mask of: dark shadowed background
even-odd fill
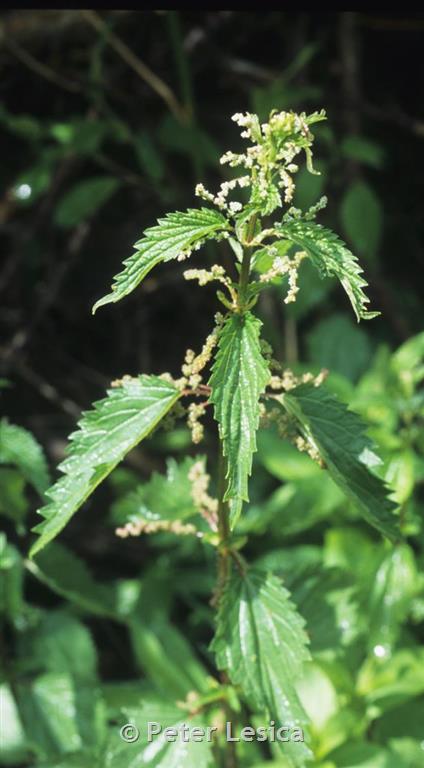
[[[266,120],[272,109],[312,112],[325,107],[329,121],[315,125],[314,163],[322,175],[298,171],[295,204],[306,210],[326,194],[329,201],[317,220],[340,234],[365,267],[372,310],[382,310],[379,318],[357,324],[344,291],[334,280],[323,280],[302,262],[297,303],[285,306],[281,285],[262,293],[257,309],[279,361],[297,372],[331,370],[326,385],[360,414],[384,461],[377,470],[394,492],[405,541],[393,547],[360,517],[353,501],[318,466],[275,431],[260,430],[249,494],[237,531],[247,561],[282,576],[306,625],[314,660],[304,687],[318,767],[422,768],[424,707],[424,387],[423,278],[424,14],[409,12],[308,12],[11,10],[0,12],[0,525],[0,616],[6,630],[0,644],[0,696],[5,700],[5,743],[0,765],[27,768],[130,768],[141,761],[119,737],[119,726],[128,721],[127,709],[160,695],[167,705],[216,686],[217,673],[209,646],[215,625],[216,551],[197,537],[166,532],[121,540],[114,529],[140,512],[164,521],[197,513],[188,472],[197,453],[207,454],[213,496],[217,430],[206,430],[206,441],[195,447],[185,426],[157,431],[128,455],[59,535],[33,562],[27,555],[49,474],[40,450],[25,427],[46,451],[52,479],[81,412],[103,396],[111,381],[125,374],[179,372],[187,347],[198,352],[219,307],[212,286],[200,288],[182,278],[187,265],[174,260],[156,268],[130,296],[91,315],[92,304],[104,294],[143,231],[166,212],[199,205],[193,189],[198,182],[215,191],[230,169],[218,163],[222,153],[242,146],[232,114],[249,110]],[[332,437],[355,485],[355,462],[370,465],[375,457],[361,437],[332,420]],[[221,260],[233,270],[234,256],[224,240],[194,253],[189,266],[205,266]],[[248,744],[240,764],[260,768],[272,754],[267,744]],[[274,668],[290,666],[282,651]],[[194,752],[186,768],[201,765]],[[259,662],[246,643],[252,667]]]
[[[183,265],[174,262],[160,267],[127,300],[91,315],[91,304],[108,291],[112,278],[142,232],[164,212],[197,204],[193,192],[197,181],[214,190],[225,171],[217,162],[223,151],[239,146],[238,130],[229,117],[236,111],[252,110],[265,119],[272,108],[311,111],[325,107],[329,121],[317,128],[315,159],[322,176],[299,175],[296,201],[306,208],[326,193],[330,203],[318,220],[338,230],[363,262],[370,284],[371,308],[382,309],[382,318],[356,326],[343,291],[314,277],[307,280],[304,295],[289,313],[278,295],[265,297],[259,309],[280,360],[324,365],[355,383],[372,362],[377,346],[384,342],[392,349],[422,329],[424,112],[422,102],[424,14],[399,13],[178,12],[10,10],[2,12],[0,48],[1,222],[0,305],[1,337],[2,414],[34,432],[54,465],[62,457],[65,441],[81,410],[100,397],[111,380],[125,373],[179,371],[186,347],[197,349],[210,328],[217,307],[213,289],[197,289],[182,279]],[[107,487],[96,494],[89,515],[78,515],[63,535],[79,551],[104,560],[104,568],[123,572],[128,556],[111,562],[110,551],[122,551],[101,522],[110,492]],[[211,245],[195,257],[200,266],[231,255]],[[154,458],[137,461],[143,472],[162,463]]]

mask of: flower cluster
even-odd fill
[[[235,190],[238,187],[243,188],[250,185],[250,180],[249,176],[242,176],[237,178],[226,181],[221,184],[218,193],[215,195],[207,190],[202,183],[197,184],[195,190],[195,194],[202,199],[215,205],[223,211],[227,211],[230,215],[234,215],[242,210],[242,203],[238,201],[233,201],[227,202],[227,199],[231,191]]]
[[[277,430],[279,437],[286,439],[291,439],[293,431],[293,429],[290,418],[286,413],[284,413],[280,407],[266,408],[265,403],[260,403],[260,428],[267,429],[275,425]]]
[[[184,261],[190,257],[193,251],[196,251],[200,249],[203,244],[203,240],[199,240],[195,243],[191,246],[191,247],[181,251],[178,255],[176,260],[180,262]]]
[[[273,111],[269,117],[269,121],[261,124],[257,116],[248,112],[234,114],[232,118],[242,129],[241,136],[252,144],[242,153],[227,151],[220,157],[220,163],[228,165],[233,168],[242,167],[249,173],[222,183],[217,195],[210,192],[201,184],[196,185],[196,194],[206,201],[212,203],[233,216],[242,210],[242,203],[238,201],[227,202],[228,194],[237,188],[251,187],[250,202],[261,207],[265,214],[271,213],[275,208],[282,205],[282,198],[286,204],[293,200],[295,185],[293,176],[299,169],[296,159],[301,152],[305,151],[308,170],[313,173],[311,148],[314,138],[309,125],[325,119],[324,111],[314,113],[309,115],[283,111],[279,112]]]
[[[323,209],[327,206],[328,200],[327,196],[323,195],[318,201],[317,203],[312,206],[306,211],[302,211],[302,210],[293,206],[289,208],[287,212],[284,214],[283,219],[284,222],[290,221],[293,219],[298,219],[302,218],[303,220],[310,221],[315,219],[319,211]]]
[[[161,532],[170,532],[179,535],[193,535],[202,536],[201,532],[198,532],[195,526],[189,523],[185,524],[178,520],[168,521],[170,520],[155,520],[151,521],[141,520],[135,520],[127,523],[123,527],[118,527],[115,531],[116,535],[121,538],[126,538],[130,536],[138,536],[142,534],[149,534]]]
[[[299,165],[293,161],[303,149],[306,154],[308,170],[313,173],[311,145],[314,137],[309,128],[310,124],[325,119],[325,112],[309,115],[283,111],[271,113],[268,123],[260,124],[257,116],[248,112],[234,114],[232,118],[243,129],[241,136],[253,143],[243,153],[225,152],[219,162],[235,167],[242,166],[251,173],[252,199],[265,205],[266,212],[270,212],[282,204],[279,189],[284,191],[284,202],[290,203],[294,197],[295,186],[293,175],[298,171]]]
[[[211,497],[208,493],[210,478],[205,469],[204,460],[200,459],[194,463],[189,472],[188,477],[192,485],[191,495],[194,503],[199,512],[202,516],[206,520],[213,531],[217,531],[218,525],[218,500]]]
[[[301,261],[307,257],[307,253],[303,251],[297,251],[291,260],[288,256],[277,256],[274,260],[271,268],[260,276],[260,282],[265,283],[269,282],[279,276],[288,275],[289,290],[285,299],[286,304],[294,302],[299,289],[297,282],[298,278],[298,271]]]
[[[203,440],[204,434],[204,427],[200,420],[206,411],[206,407],[204,403],[196,403],[192,402],[188,407],[188,412],[187,425],[191,432],[191,437],[193,444],[198,444]]]
[[[325,369],[321,370],[315,377],[313,373],[309,372],[304,373],[299,376],[296,376],[291,369],[284,369],[281,373],[281,375],[274,375],[270,377],[269,385],[272,390],[281,390],[288,392],[293,389],[302,384],[311,383],[316,387],[321,386],[329,372]]]
[[[188,386],[195,391],[202,382],[202,377],[201,372],[210,360],[212,355],[213,350],[217,343],[219,325],[222,321],[222,317],[218,312],[216,318],[219,322],[212,332],[206,339],[203,345],[201,352],[196,356],[194,351],[190,349],[186,351],[185,361],[182,367],[182,372]]]
[[[297,449],[301,452],[305,452],[316,462],[324,469],[324,463],[320,455],[318,448],[314,442],[311,437],[304,438],[303,436],[298,436],[295,440],[295,445]]]
[[[204,286],[213,281],[218,281],[229,291],[230,301],[221,299],[226,305],[234,309],[237,305],[237,292],[231,280],[222,265],[214,264],[210,270],[202,269],[194,269],[186,270],[183,275],[185,280],[197,280],[200,286]]]

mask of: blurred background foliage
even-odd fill
[[[190,539],[167,534],[122,541],[113,534],[115,525],[148,511],[181,517],[174,500],[187,505],[187,473],[193,451],[185,428],[158,432],[132,455],[34,564],[25,560],[35,511],[81,410],[100,397],[111,380],[125,373],[179,371],[186,347],[198,349],[211,327],[216,305],[213,289],[194,290],[182,277],[183,265],[165,264],[123,303],[90,316],[92,303],[103,294],[144,228],[166,211],[195,205],[193,190],[199,180],[213,190],[221,179],[220,155],[239,143],[230,115],[248,109],[265,118],[271,109],[328,110],[328,123],[317,126],[315,158],[321,177],[299,172],[295,203],[306,208],[327,193],[330,204],[319,220],[337,230],[361,259],[370,281],[371,308],[383,311],[379,319],[357,326],[341,291],[303,267],[297,304],[285,307],[278,289],[261,297],[260,313],[278,358],[297,370],[331,370],[327,385],[363,416],[384,460],[380,471],[394,488],[406,542],[394,550],[363,525],[333,482],[312,462],[270,431],[261,432],[251,488],[251,500],[239,529],[250,536],[247,556],[282,575],[308,625],[314,661],[303,683],[303,698],[312,720],[317,766],[376,768],[422,768],[424,761],[424,532],[424,393],[422,158],[424,115],[418,95],[423,85],[423,14],[190,11],[174,12],[8,10],[0,16],[2,184],[0,207],[2,255],[0,267],[1,387],[0,480],[2,607],[6,629],[2,655],[7,732],[2,765],[129,767],[133,752],[119,752],[114,723],[127,721],[147,695],[184,697],[190,689],[207,690],[211,661],[207,648],[212,626],[213,558]],[[203,249],[198,261],[205,264],[232,257],[224,244]],[[259,766],[267,754],[251,744],[242,764]],[[201,451],[212,458],[216,447],[211,434]],[[58,715],[66,700],[68,716]]]

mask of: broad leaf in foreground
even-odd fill
[[[277,226],[280,235],[304,249],[322,276],[333,276],[339,279],[350,300],[357,319],[371,319],[379,315],[379,312],[370,312],[367,308],[369,300],[363,290],[368,284],[362,275],[363,271],[359,263],[354,255],[337,235],[329,229],[310,221],[296,219]]]
[[[133,291],[154,267],[162,262],[174,259],[192,249],[199,246],[209,238],[214,237],[228,228],[227,219],[219,212],[212,209],[203,208],[198,210],[190,209],[185,212],[177,212],[168,214],[163,218],[159,219],[157,225],[146,230],[142,239],[135,243],[136,252],[123,262],[125,268],[115,276],[111,292],[96,302],[93,308],[93,314],[100,306],[118,301]]]
[[[373,442],[365,435],[365,426],[358,415],[351,411],[334,396],[321,387],[317,387],[307,384],[298,387],[281,397],[282,404],[298,421],[303,432],[311,437],[317,446],[331,476],[348,498],[352,500],[367,522],[389,538],[396,540],[399,536],[394,513],[397,505],[389,499],[387,488],[382,480],[372,473],[371,469],[382,462],[374,452]]]
[[[184,739],[179,732],[174,741],[166,740],[163,731],[167,728],[179,729],[185,725],[189,728],[187,733],[191,733],[191,729],[198,728],[206,729],[206,723],[201,715],[193,716],[169,701],[151,695],[139,708],[125,708],[121,716],[122,723],[134,724],[139,732],[139,739],[132,743],[125,743],[119,735],[119,726],[112,730],[108,744],[104,753],[102,765],[106,768],[140,768],[145,765],[154,768],[211,768],[216,764],[212,752],[212,743],[205,738],[199,741],[189,738]],[[148,723],[158,723],[162,728],[162,732],[152,736],[148,742]]]
[[[234,500],[232,507],[232,525],[234,525],[240,513],[243,500],[248,500],[248,477],[251,473],[252,455],[256,450],[256,433],[259,422],[259,397],[263,392],[270,376],[267,363],[263,357],[260,346],[260,334],[261,322],[249,312],[245,314],[235,314],[230,316],[221,330],[218,351],[213,367],[210,385],[212,389],[211,400],[215,407],[215,417],[219,425],[219,432],[223,445],[224,455],[227,459],[227,473],[228,483],[224,500]]]
[[[295,684],[302,674],[304,662],[309,660],[304,622],[289,599],[289,594],[278,577],[258,570],[250,570],[245,574],[233,573],[222,598],[217,620],[217,631],[211,647],[215,653],[218,668],[227,672],[234,685],[239,685],[253,708],[265,711],[278,725],[302,729],[306,738],[307,717],[297,695]],[[291,765],[302,766],[306,760],[312,756],[305,742],[289,741],[281,745],[285,756]]]
[[[46,494],[52,501],[38,512],[46,519],[34,529],[40,536],[32,548],[31,557],[40,550],[62,530],[72,516],[95,489],[133,447],[146,437],[180,397],[180,392],[171,384],[155,376],[142,375],[137,378],[124,380],[121,386],[109,390],[106,398],[94,404],[94,409],[84,413],[79,425],[79,430],[70,436],[71,443],[68,456],[59,467],[64,474]]]

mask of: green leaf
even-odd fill
[[[6,419],[0,422],[0,464],[12,464],[18,467],[27,481],[38,491],[40,495],[43,495],[50,482],[49,472],[44,454],[41,447],[30,432],[23,428],[9,423]]]
[[[296,692],[296,683],[302,675],[303,665],[310,657],[307,648],[307,637],[304,630],[304,622],[289,599],[289,594],[277,577],[257,570],[250,570],[242,575],[238,572],[232,574],[221,601],[218,614],[216,634],[211,647],[215,652],[218,669],[227,671],[234,685],[239,685],[253,708],[265,711],[274,720],[291,728],[299,727],[306,730],[307,718]],[[291,741],[284,744],[284,753],[291,761],[292,765],[303,765],[305,760],[311,757],[310,749],[302,742],[296,743]]]
[[[189,157],[216,169],[217,159],[222,153],[220,147],[211,136],[209,133],[195,125],[187,123],[183,123],[168,113],[161,122],[158,132],[158,140],[166,149]]]
[[[100,176],[85,180],[74,185],[64,196],[59,202],[56,209],[54,219],[57,225],[64,228],[72,228],[94,215],[112,196],[116,191],[120,184],[119,180],[114,177],[106,176]]]
[[[394,548],[384,557],[375,574],[370,592],[367,614],[368,618],[368,632],[367,636],[369,649],[374,649],[379,646],[389,655],[399,634],[401,625],[406,619],[411,609],[411,601],[419,590],[419,580],[413,550],[404,544]]]
[[[162,262],[177,258],[179,254],[200,245],[206,240],[227,229],[228,225],[224,216],[216,210],[203,208],[201,209],[190,209],[185,212],[177,212],[171,213],[158,220],[158,225],[145,230],[143,238],[135,243],[136,252],[124,261],[124,270],[115,276],[111,293],[98,300],[93,308],[93,314],[100,306],[113,302],[117,302],[133,291],[151,270],[155,266]]]
[[[182,462],[178,463],[173,458],[168,459],[166,475],[154,473],[148,482],[141,484],[118,500],[112,507],[112,516],[114,523],[121,525],[129,522],[167,520],[183,520],[197,514],[198,510],[192,497],[192,484],[188,477],[190,470],[197,461],[203,461],[199,458],[186,457]]]
[[[387,712],[411,700],[424,693],[424,648],[419,646],[404,648],[391,654],[387,653],[382,656],[380,647],[377,654],[369,655],[365,663],[360,669],[357,682],[357,692],[365,698],[372,712]]]
[[[262,355],[260,345],[260,334],[261,322],[249,312],[243,315],[235,314],[228,318],[220,333],[218,352],[213,366],[210,384],[212,389],[211,400],[215,407],[215,418],[218,422],[220,437],[223,442],[223,450],[228,463],[227,470],[228,484],[224,500],[234,500],[234,508],[231,513],[233,526],[240,513],[243,500],[248,500],[248,477],[251,473],[252,455],[256,450],[256,433],[259,422],[259,397],[264,390],[270,375],[268,365]]]
[[[22,529],[22,523],[25,518],[28,511],[29,505],[24,492],[25,486],[25,480],[21,473],[14,469],[4,468],[0,467],[0,514],[4,515],[15,522],[17,530]]]
[[[17,549],[7,541],[5,534],[0,533],[0,613],[18,626],[25,609],[23,593],[23,568],[22,559]]]
[[[206,692],[208,684],[208,675],[206,670],[196,657],[190,645],[183,635],[163,616],[156,618],[147,625],[143,615],[142,621],[136,617],[130,619],[129,624],[130,634],[136,660],[147,676],[164,695],[173,697],[177,699],[184,699],[190,690]]]
[[[110,738],[103,757],[102,768],[138,768],[142,766],[150,766],[150,768],[205,768],[211,768],[216,764],[212,755],[212,744],[206,738],[196,741],[192,737],[185,740],[178,733],[174,741],[166,740],[163,731],[167,728],[179,729],[184,723],[190,729],[199,728],[206,729],[207,724],[201,715],[192,716],[169,701],[151,696],[144,700],[141,707],[125,707],[119,719],[119,725],[111,731]],[[125,744],[119,735],[119,727],[126,723],[134,724],[139,732],[139,738],[136,742]],[[159,723],[163,732],[152,736],[149,742],[147,736],[149,723]]]
[[[122,385],[108,391],[108,397],[94,404],[94,409],[84,413],[79,425],[79,430],[70,436],[71,443],[68,456],[59,468],[65,475],[46,494],[52,501],[38,512],[46,519],[34,529],[41,536],[32,547],[31,557],[39,551],[62,530],[72,516],[103,480],[135,445],[148,435],[179,398],[181,393],[171,384],[158,377],[142,375],[137,378],[124,380]]]
[[[415,739],[422,744],[422,725],[424,721],[424,697],[419,697],[408,701],[386,713],[379,720],[373,724],[373,729],[376,739],[385,744],[394,739],[401,739],[406,736],[411,739]]]
[[[33,681],[19,682],[16,686],[19,711],[29,743],[35,745],[39,757],[48,758],[78,751],[88,745],[93,746],[102,738],[102,704],[93,685],[78,685],[73,677],[66,673],[54,672],[39,676]]]
[[[353,502],[367,522],[372,525],[385,535],[394,540],[400,538],[393,513],[397,506],[387,497],[387,488],[381,479],[371,473],[370,468],[382,463],[374,451],[373,443],[365,434],[365,426],[358,415],[348,410],[346,406],[322,387],[315,387],[311,385],[303,385],[280,397],[282,404],[297,419],[303,432],[315,442],[333,480]]]
[[[108,133],[113,135],[115,141],[117,132],[115,126],[103,119],[90,119],[82,118],[77,118],[67,122],[57,123],[53,123],[50,128],[50,135],[57,141],[59,145],[65,146],[68,150],[77,155],[92,156],[99,151]]]
[[[157,183],[161,181],[165,173],[165,167],[164,162],[152,139],[146,131],[140,131],[134,138],[134,146],[138,161],[140,166],[146,173],[152,181]]]
[[[44,615],[37,626],[24,634],[19,645],[20,655],[27,659],[31,665],[38,671],[60,673],[65,672],[69,674],[79,682],[92,683],[96,681],[97,657],[95,647],[90,633],[86,627],[77,619],[60,610],[56,611],[52,610]]]
[[[364,137],[351,135],[346,137],[342,142],[341,147],[342,152],[345,156],[363,163],[371,167],[379,169],[384,165],[384,152],[380,145],[369,139]]]
[[[24,681],[18,689],[20,693],[19,702],[21,711],[29,736],[34,735],[35,741],[46,748],[46,753],[54,755],[56,751],[70,752],[87,745],[97,746],[105,733],[104,708],[97,679],[97,654],[90,632],[78,619],[59,610],[46,613],[35,627],[24,633],[17,639],[20,658],[24,659],[28,677],[41,673],[31,685]],[[66,718],[56,720],[56,706],[61,707]]]
[[[313,222],[299,219],[293,220],[276,226],[280,234],[295,244],[306,250],[313,263],[323,277],[334,276],[339,279],[350,300],[358,321],[362,319],[370,319],[377,316],[379,312],[370,312],[367,308],[369,300],[363,290],[368,284],[362,276],[363,271],[356,258],[337,235],[329,229]]]
[[[353,639],[356,639],[362,628],[362,623],[358,614],[357,602],[353,596],[353,579],[338,568],[317,568],[305,573],[296,583],[291,585],[292,595],[301,613],[305,620],[313,654],[325,651],[328,656],[332,655],[336,656],[342,654],[345,646],[351,644]]]
[[[337,765],[338,768],[408,768],[407,762],[406,764],[396,755],[381,747],[368,742],[346,743],[330,754],[328,759],[335,760],[329,765]]]
[[[58,542],[55,542],[38,554],[36,560],[26,561],[26,568],[40,581],[47,585],[50,589],[91,614],[113,618],[117,618],[114,602],[114,588],[109,584],[101,584],[95,581],[84,562],[73,553]]]
[[[365,258],[371,263],[375,263],[381,240],[383,224],[383,213],[380,201],[370,186],[365,181],[356,181],[349,187],[344,196],[341,205],[341,218],[345,235],[347,239],[361,256]]]
[[[350,317],[336,313],[316,324],[307,337],[307,344],[310,360],[320,366],[341,374],[352,381],[356,381],[367,368],[371,361],[372,353],[372,348],[368,337],[364,331],[354,323]]]
[[[319,467],[316,463],[311,462],[306,453],[302,453],[292,444],[285,440],[282,440],[275,428],[259,430],[257,441],[258,445],[258,452],[257,459],[272,476],[283,482],[294,481],[306,481],[306,483],[312,478],[321,475]]]
[[[27,747],[25,735],[12,690],[8,684],[2,683],[0,686],[0,695],[1,707],[2,731],[0,755],[0,765],[19,765],[26,762],[25,758],[27,751]]]

